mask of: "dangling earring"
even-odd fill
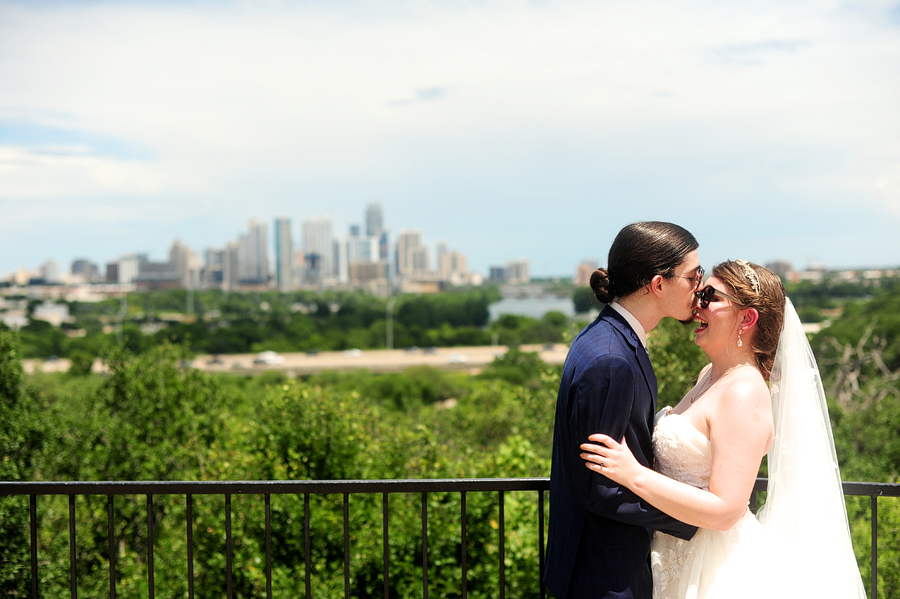
[[[741,327],[738,332],[738,336],[737,345],[738,347],[742,347],[743,343],[742,345],[741,335],[743,330]]]

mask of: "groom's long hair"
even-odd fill
[[[650,283],[654,276],[660,275],[666,278],[673,276],[675,268],[683,262],[687,254],[697,249],[700,245],[692,234],[678,225],[666,222],[651,221],[629,224],[619,232],[609,250],[607,268],[599,268],[591,276],[591,287],[598,300],[603,303],[609,303],[615,298],[628,296]]]

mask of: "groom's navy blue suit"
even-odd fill
[[[594,321],[577,336],[566,358],[557,400],[550,487],[550,509],[545,584],[559,599],[595,598],[650,599],[652,592],[649,552],[652,528],[689,539],[697,529],[665,515],[626,489],[585,467],[579,447],[592,433],[604,433],[616,439],[624,438],[638,461],[647,466],[652,464],[651,436],[657,403],[657,383],[647,352],[626,320],[608,305]]]

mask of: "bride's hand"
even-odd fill
[[[579,446],[584,453],[579,456],[584,460],[587,468],[627,487],[640,472],[643,467],[634,457],[624,438],[621,444],[605,434],[593,434],[588,439],[594,443],[585,443]]]

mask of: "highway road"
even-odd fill
[[[251,375],[273,370],[281,370],[292,376],[300,376],[329,371],[353,370],[362,369],[374,372],[399,372],[409,367],[425,365],[444,370],[458,370],[476,373],[509,349],[505,346],[475,346],[446,348],[378,350],[353,350],[334,352],[323,352],[313,355],[302,353],[289,353],[279,354],[284,363],[259,364],[254,362],[259,354],[236,354],[215,356],[205,355],[197,356],[190,362],[190,366],[208,372],[226,372]],[[549,364],[562,364],[569,349],[566,344],[538,345],[520,345],[521,350],[527,352],[537,352],[543,361]],[[67,371],[70,365],[67,359],[59,359],[54,361],[24,360],[23,365],[27,373],[34,373],[38,369],[45,372]],[[102,371],[102,366],[95,362],[94,371]]]

